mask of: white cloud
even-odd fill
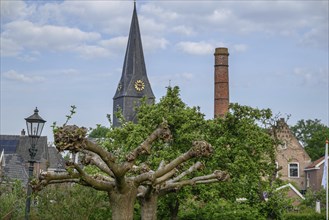
[[[166,30],[167,29],[165,25],[165,24],[158,22],[152,18],[146,17],[142,15],[140,15],[139,18],[140,27],[140,31],[144,34],[162,35]]]
[[[80,72],[76,69],[70,68],[69,69],[65,69],[59,70],[59,73],[65,75],[71,76],[74,75],[78,75],[79,73]]]
[[[302,36],[299,43],[303,45],[312,46],[317,48],[321,48],[327,51],[328,51],[328,38],[329,36],[328,23],[326,24],[322,24],[322,26],[312,28]]]
[[[100,45],[109,49],[110,50],[124,50],[124,49],[127,45],[128,37],[126,36],[120,36],[118,37],[114,37],[110,39],[100,41],[99,44]]]
[[[328,78],[329,74],[328,69],[321,68],[317,69],[308,69],[297,67],[295,69],[294,67],[293,74],[298,78],[302,85],[311,86],[315,86],[324,85],[328,86]]]
[[[81,52],[81,56],[92,56],[93,52],[97,56],[106,55],[105,49],[98,46],[88,45],[100,39],[100,34],[93,32],[84,32],[76,28],[71,28],[62,26],[44,25],[37,25],[29,21],[16,21],[4,25],[4,30],[2,33],[2,44],[6,46],[2,48],[4,55],[9,56],[17,55],[25,49],[41,50]]]
[[[152,17],[156,16],[160,19],[158,20],[175,20],[179,18],[179,17],[178,13],[172,10],[168,9],[161,8],[160,6],[152,4],[143,4],[141,8],[141,12],[152,16]]]
[[[106,57],[110,55],[110,52],[102,47],[90,45],[81,45],[79,46],[74,48],[74,52],[75,51],[79,53],[81,57],[88,59],[100,57]]]
[[[112,34],[121,34],[126,33],[127,29],[126,27],[129,27],[129,23],[130,19],[126,19],[128,14],[130,16],[134,5],[130,2],[116,1],[62,1],[60,2],[56,1],[53,2],[48,2],[39,6],[38,9],[38,13],[35,13],[34,18],[45,23],[65,24],[67,25],[74,26],[78,25],[87,29],[95,29],[100,32]]]
[[[30,76],[18,73],[14,70],[10,70],[8,71],[3,73],[3,77],[10,80],[18,81],[27,83],[42,82],[45,80],[43,77],[37,76]]]
[[[212,53],[214,49],[214,47],[212,44],[204,42],[205,41],[201,41],[199,42],[179,42],[176,46],[182,51],[189,54],[198,55],[207,55]]]
[[[236,44],[234,45],[233,46],[233,50],[237,51],[238,52],[245,52],[248,48],[249,47],[245,44]]]
[[[18,19],[23,19],[28,16],[32,14],[35,10],[35,7],[33,6],[28,7],[24,1],[14,0],[16,1],[7,1],[3,0],[5,1],[1,1],[1,21],[4,22],[5,22]]]
[[[172,30],[175,34],[176,33],[188,36],[193,35],[196,33],[193,29],[192,27],[189,27],[185,25],[178,25],[180,26],[176,26],[172,28]]]
[[[2,35],[0,38],[0,46],[1,44],[0,50],[1,56],[7,57],[10,56],[15,56],[19,54],[23,49],[23,47],[22,46],[17,44],[13,39],[3,37]]]
[[[192,2],[189,4],[180,1],[176,2],[150,2],[143,5],[145,16],[153,17],[160,25],[166,27],[166,31],[173,33],[185,34],[185,36],[191,36],[191,31],[200,35],[205,32],[223,39],[223,33],[248,34],[256,33],[265,35],[291,37],[295,40],[300,40],[304,43],[310,45],[327,45],[328,39],[328,1],[243,1],[238,3],[234,1],[220,1]],[[155,9],[156,12],[162,12],[171,11],[176,14],[176,19],[169,19],[163,18],[161,13],[152,13],[145,9]]]
[[[143,36],[142,37],[142,41],[144,50],[149,51],[153,51],[157,49],[166,49],[169,43],[165,38],[160,38],[147,35]]]
[[[207,20],[208,18],[210,22],[218,24],[223,24],[223,23],[227,24],[230,21],[232,21],[233,15],[232,11],[230,9],[226,9],[224,8],[222,9],[215,9],[211,15],[206,17]]]

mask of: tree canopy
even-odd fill
[[[329,128],[321,122],[321,120],[316,119],[312,120],[310,119],[306,120],[302,119],[297,122],[296,125],[292,126],[291,125],[291,129],[294,134],[298,140],[302,143],[305,148],[306,151],[309,155],[313,161],[318,159],[322,156],[324,155],[325,151],[325,140],[329,138]]]
[[[60,151],[67,150],[73,153],[80,153],[82,164],[76,164],[72,161],[67,162],[66,173],[58,174],[46,172],[42,173],[39,179],[33,183],[34,190],[41,190],[45,185],[66,182],[71,182],[108,192],[113,219],[123,218],[132,219],[135,197],[140,201],[142,219],[156,219],[158,206],[170,204],[167,210],[171,210],[172,217],[179,214],[180,203],[184,206],[187,200],[192,201],[217,201],[218,197],[233,202],[238,198],[246,198],[250,207],[256,207],[260,214],[267,217],[272,210],[264,206],[263,191],[272,192],[274,183],[272,177],[275,172],[274,153],[275,141],[271,136],[268,129],[272,119],[272,114],[269,109],[261,110],[232,103],[226,117],[206,120],[198,107],[189,107],[179,98],[179,87],[168,87],[166,95],[157,104],[147,105],[144,101],[138,108],[138,123],[126,122],[122,119],[120,128],[105,128],[98,126],[94,132],[99,137],[106,136],[98,142],[93,142],[86,138],[87,132],[85,128],[72,125],[67,125],[55,128],[54,133],[56,148]]]

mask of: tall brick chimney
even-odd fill
[[[224,117],[224,115],[228,112],[229,104],[229,89],[228,60],[229,53],[227,48],[216,48],[214,54],[215,58],[214,73],[215,82],[214,89],[214,117]]]

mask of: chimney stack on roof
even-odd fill
[[[21,134],[21,136],[25,136],[26,133],[24,129],[22,129]]]
[[[214,54],[215,58],[214,73],[215,82],[214,89],[214,116],[215,118],[220,117],[224,117],[227,112],[228,112],[229,106],[229,89],[228,58],[229,54],[227,48],[216,48]]]

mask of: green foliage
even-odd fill
[[[111,215],[111,211],[109,207],[109,202],[107,194],[105,192],[97,191],[91,188],[78,185],[62,184],[58,185],[49,186],[42,191],[35,195],[34,194],[34,198],[38,204],[31,209],[31,219],[77,219],[109,219]]]
[[[198,186],[181,189],[179,193],[160,198],[158,218],[169,218],[168,213],[172,205],[178,202],[183,205],[188,200],[195,198],[206,203],[213,203],[217,197],[221,197],[233,202],[238,198],[247,198],[249,207],[255,207],[263,202],[261,195],[264,190],[268,188],[270,184],[269,180],[275,170],[275,160],[274,141],[271,137],[267,129],[272,120],[272,112],[268,109],[261,110],[235,104],[230,105],[230,111],[225,118],[219,118],[212,120],[205,120],[198,107],[189,107],[179,98],[179,87],[168,87],[166,95],[157,104],[149,105],[142,103],[138,110],[138,124],[126,123],[121,128],[113,130],[110,135],[115,142],[110,143],[118,149],[125,147],[129,149],[135,147],[144,140],[147,136],[163,119],[167,120],[174,139],[170,144],[156,143],[152,146],[152,154],[148,156],[147,161],[152,169],[156,169],[161,160],[171,160],[189,149],[193,140],[205,140],[212,144],[215,149],[215,153],[211,158],[201,159],[205,166],[203,171],[193,173],[188,178],[198,175],[202,175],[211,173],[215,170],[224,170],[229,172],[232,179],[228,182],[206,186]],[[179,169],[184,170],[192,164],[191,162],[183,165]],[[268,208],[262,211],[275,212],[275,208],[272,209]],[[182,214],[186,212],[186,209],[180,209]],[[272,214],[267,213],[264,216]]]
[[[326,193],[325,189],[322,188],[321,190],[317,191],[307,190],[305,197],[305,199],[302,203],[302,207],[303,206],[307,208],[314,209],[317,201],[320,201],[321,208],[324,210],[325,209],[326,199]]]
[[[312,160],[316,160],[323,156],[325,152],[325,141],[329,136],[329,129],[326,125],[322,124],[320,120],[316,119],[314,120],[300,120],[293,126],[291,126],[291,129],[294,134],[300,142],[304,145],[305,149],[311,158]]]
[[[92,130],[89,134],[88,136],[91,138],[106,138],[107,134],[110,132],[110,128],[104,127],[106,126],[102,126],[99,124],[97,124],[95,129],[92,129]]]
[[[75,109],[76,111],[76,106],[74,105],[71,106],[70,114],[68,115],[66,115],[67,120],[66,121],[63,126],[67,125],[68,122],[76,112]]]
[[[295,212],[286,213],[284,216],[284,220],[325,220],[326,218],[326,217],[325,213],[320,214],[313,211],[312,212],[304,213],[293,213]]]
[[[231,176],[231,181],[223,185],[219,190],[224,198],[232,200],[236,198],[247,198],[251,204],[261,202],[261,198],[262,192],[268,187],[269,182],[264,180],[269,178],[273,173],[275,169],[275,160],[274,141],[264,127],[269,123],[272,114],[270,110],[260,110],[245,106],[241,106],[233,103],[230,107],[231,110],[225,118],[220,118],[208,122],[209,128],[207,140],[214,146],[216,152],[211,162],[211,167],[216,167],[220,169],[227,170]]]
[[[218,199],[210,203],[198,203],[194,202],[192,203],[188,203],[188,206],[184,207],[184,212],[180,213],[179,219],[188,220],[193,220],[191,219],[200,220],[198,219],[210,220],[214,219],[215,220],[219,219],[224,220],[233,220],[231,219],[240,220],[252,220],[256,219],[259,220],[266,219],[259,211],[258,209],[247,204],[234,202],[230,202],[226,200],[222,199]]]
[[[25,204],[26,192],[22,185],[20,181],[14,181],[16,182],[6,184],[6,186],[4,181],[0,187],[0,219],[23,219],[25,211]]]
[[[63,126],[67,125],[67,124],[72,117],[76,112],[76,108],[78,108],[74,105],[72,105],[70,110],[70,114],[68,115],[66,115],[66,120],[64,124],[63,125]],[[58,129],[57,122],[53,122],[51,126],[53,133],[55,133]]]
[[[164,119],[167,121],[173,137],[173,141],[169,143],[157,142],[152,145],[152,154],[147,157],[144,157],[136,163],[147,162],[154,169],[158,166],[162,159],[168,162],[183,152],[186,152],[191,146],[193,140],[203,139],[203,127],[206,122],[203,114],[200,113],[199,109],[195,107],[191,108],[187,106],[179,97],[179,87],[167,88],[167,94],[161,99],[159,103],[150,105],[146,104],[146,99],[142,100],[142,103],[138,109],[138,123],[136,124],[129,122],[123,122],[121,127],[112,129],[111,131],[107,133],[107,142],[103,145],[121,159],[125,154],[125,153],[133,149],[143,142],[147,137]]]
[[[273,191],[269,193],[268,200],[264,202],[259,205],[261,213],[263,213],[267,218],[268,219],[284,219],[284,214],[288,212],[287,211],[292,209],[292,202],[291,200],[287,198],[286,190],[283,189],[279,191],[273,190]]]
[[[168,87],[166,95],[157,104],[147,105],[145,98],[138,108],[138,124],[121,120],[122,127],[116,128],[106,128],[99,125],[95,130],[95,136],[100,137],[107,136],[102,145],[121,160],[124,158],[125,153],[135,148],[145,140],[148,136],[164,119],[167,121],[173,137],[170,143],[159,141],[152,144],[152,154],[138,159],[137,164],[146,163],[154,171],[162,160],[168,162],[190,149],[192,141],[199,140],[205,140],[213,145],[215,152],[211,158],[196,159],[204,163],[204,170],[192,173],[187,178],[208,174],[216,170],[223,170],[228,171],[231,177],[230,181],[208,185],[203,185],[183,188],[176,193],[159,198],[158,219],[166,219],[172,217],[175,204],[181,206],[179,216],[184,219],[263,219],[267,217],[272,217],[280,219],[286,207],[279,197],[274,194],[265,205],[262,196],[263,191],[273,191],[271,177],[275,170],[275,155],[274,148],[275,144],[268,131],[267,127],[271,122],[273,113],[268,109],[261,110],[235,104],[230,105],[230,111],[225,117],[211,120],[206,120],[198,107],[189,107],[179,98],[179,87]],[[197,160],[192,160],[178,167],[179,171],[185,170]],[[235,202],[237,198],[247,198],[247,203],[239,204]],[[68,210],[64,204],[64,208],[54,207],[54,210]],[[92,204],[103,199],[88,201]],[[81,198],[85,198],[88,192],[84,192]],[[88,212],[85,216],[94,211],[87,208]],[[83,207],[83,204],[72,208]],[[50,206],[55,204],[44,203]],[[136,210],[140,209],[136,205]]]
[[[190,149],[192,141],[205,139],[204,134],[206,121],[203,114],[200,111],[198,107],[188,107],[179,97],[179,87],[168,87],[166,95],[160,99],[159,103],[152,105],[142,104],[138,110],[138,124],[149,132],[152,130],[165,119],[168,123],[172,136],[172,142],[163,146],[163,144],[155,145],[152,150],[154,154],[153,153],[149,159],[157,166],[163,158],[167,161],[175,158],[182,153],[187,151]]]

